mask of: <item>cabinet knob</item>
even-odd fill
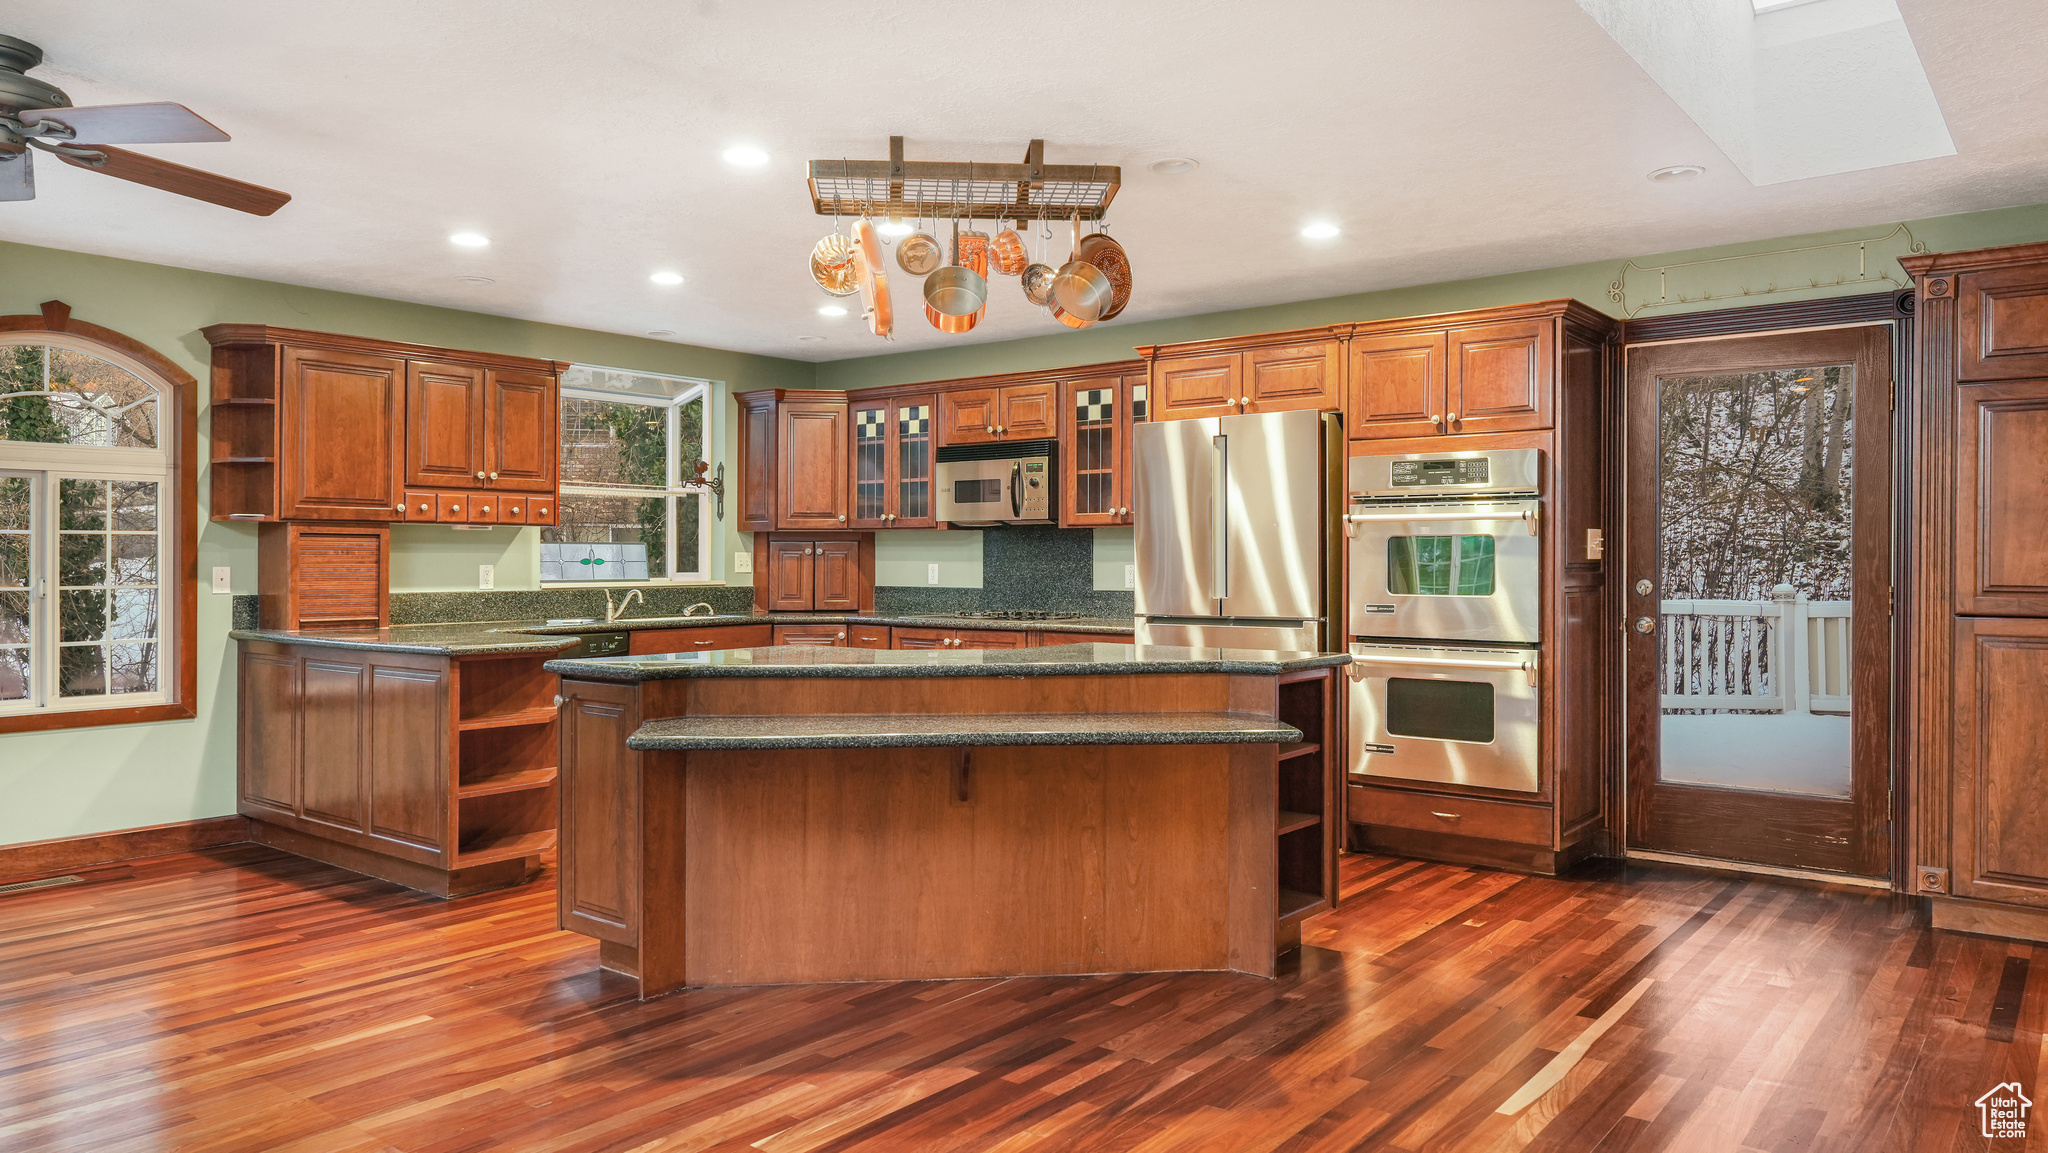
[[[808,556],[812,554],[812,548],[808,547],[804,547],[802,555]]]
[[[839,631],[836,635],[835,639],[844,640],[847,635],[844,631]]]
[[[839,514],[837,518],[838,522],[845,522],[847,518],[845,514]]]
[[[462,511],[462,506],[459,504],[450,505],[452,512],[458,512]]]
[[[1431,414],[1429,419],[1433,425],[1441,425],[1443,422],[1443,417],[1439,414]]]
[[[1459,418],[1454,412],[1446,413],[1446,423],[1448,424],[1457,422]]]
[[[402,514],[405,510],[405,506],[401,504],[396,506],[396,511]]]
[[[424,513],[430,510],[430,505],[426,503],[422,503],[419,507],[419,511]]]
[[[480,506],[479,512],[483,514],[488,514],[491,510],[489,505]]]
[[[488,473],[488,480],[495,481],[500,476],[496,471]]]
[[[480,470],[475,475],[476,479],[481,480],[485,479],[486,473]]]
[[[1239,401],[1240,405],[1248,405],[1250,398],[1247,396],[1241,396]]]
[[[998,435],[1006,434],[1007,429],[1005,425],[997,425],[996,430]]]

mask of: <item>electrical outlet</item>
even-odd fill
[[[736,551],[733,555],[733,570],[735,574],[752,573],[752,553],[745,551]]]
[[[212,569],[212,582],[211,591],[216,594],[231,594],[231,568],[226,566],[217,566]]]
[[[1134,589],[1136,582],[1134,564],[1126,564],[1124,567],[1124,588],[1129,589]]]
[[[489,590],[494,589],[495,580],[494,565],[483,564],[479,566],[478,586],[480,590]]]
[[[939,565],[936,563],[929,563],[927,570],[927,581],[929,585],[936,585],[940,583]]]

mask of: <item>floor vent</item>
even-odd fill
[[[62,876],[0,885],[0,895],[75,883],[82,883],[83,878],[76,876]]]

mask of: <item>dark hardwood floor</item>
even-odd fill
[[[1553,880],[1371,857],[1346,858],[1344,908],[1309,923],[1306,946],[1275,981],[1225,974],[779,987],[691,992],[639,1004],[627,980],[596,971],[594,942],[554,931],[552,883],[446,902],[255,847],[239,847],[129,863],[84,874],[88,883],[0,897],[0,1150],[29,1151],[686,1151],[1232,1150],[1887,1151],[2048,1148],[2046,1115],[2029,1143],[1978,1137],[1975,1099],[2000,1081],[2018,1080],[2043,1106],[2048,947],[1929,930],[1914,903],[1867,891],[1814,889],[1644,867]]]

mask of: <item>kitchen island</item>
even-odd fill
[[[559,924],[599,940],[602,966],[636,977],[643,998],[690,986],[1194,970],[1273,974],[1277,956],[1298,944],[1301,920],[1334,905],[1337,816],[1337,669],[1347,656],[1088,643],[1019,650],[879,650],[771,647],[546,662],[561,678]]]

